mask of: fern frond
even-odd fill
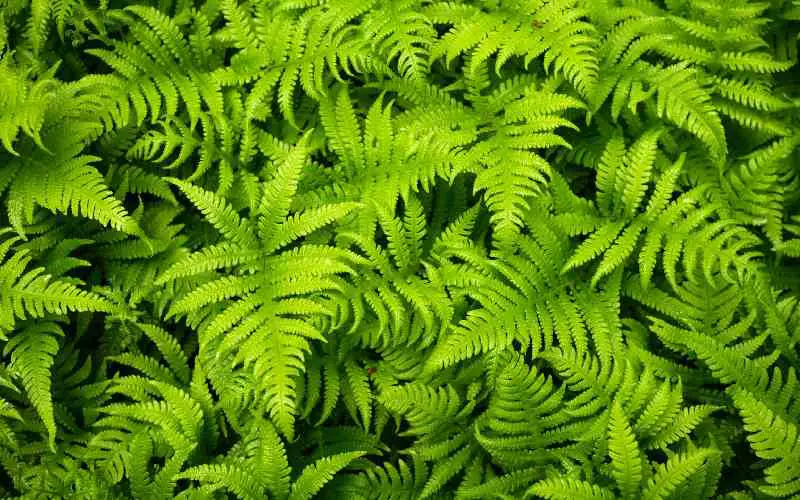
[[[642,469],[642,456],[637,444],[635,436],[626,418],[622,408],[619,404],[615,404],[612,408],[609,423],[609,453],[611,460],[613,476],[623,497],[628,498],[635,498],[638,493],[643,476]]]
[[[23,387],[32,405],[43,422],[47,432],[50,449],[55,449],[56,433],[56,425],[54,413],[51,372],[59,346],[58,337],[63,337],[64,333],[56,323],[50,322],[43,322],[36,324],[30,325],[14,335],[6,345],[4,351],[5,355],[11,354],[10,372],[20,378]]]
[[[307,500],[312,498],[333,476],[338,471],[346,467],[354,460],[364,454],[363,452],[348,452],[326,457],[319,460],[305,468],[297,479],[292,485],[291,492],[289,496],[289,500]]]
[[[62,315],[72,311],[104,311],[109,312],[114,310],[113,304],[96,294],[79,288],[71,281],[63,279],[53,279],[45,273],[43,268],[26,269],[29,265],[31,258],[26,251],[16,251],[9,257],[4,259],[0,265],[0,289],[3,293],[0,297],[0,331],[10,330],[17,321],[29,318],[43,318],[47,313]],[[15,240],[11,238],[0,245],[0,257],[4,257]]]
[[[649,481],[643,492],[644,498],[665,498],[674,493],[678,487],[690,480],[693,475],[700,474],[707,462],[713,458],[717,451],[708,449],[699,448],[689,452],[673,456],[664,464],[657,467],[655,473]]]
[[[744,419],[745,428],[749,433],[748,440],[755,453],[761,458],[767,460],[777,460],[764,470],[768,484],[759,488],[771,496],[786,496],[796,494],[800,489],[800,482],[797,471],[797,464],[800,459],[800,443],[796,423],[785,420],[775,414],[752,394],[744,390],[733,390],[732,395],[737,408]]]
[[[536,495],[549,500],[609,500],[615,497],[613,493],[607,489],[588,482],[574,479],[564,478],[553,478],[540,481],[530,488],[526,493],[526,498],[530,496]]]

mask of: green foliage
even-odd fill
[[[0,0],[0,495],[4,498],[179,499],[552,499],[793,498],[800,495],[800,147],[798,43],[800,39],[800,2],[789,0],[136,0]]]

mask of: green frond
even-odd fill
[[[778,460],[764,470],[767,484],[759,488],[765,493],[771,496],[778,496],[782,497],[796,494],[800,489],[800,479],[797,472],[797,465],[800,460],[800,442],[798,438],[797,424],[791,421],[787,421],[774,413],[751,393],[744,390],[733,390],[732,395],[735,404],[743,418],[745,427],[749,434],[748,439],[754,452],[761,458],[765,460]]]
[[[525,497],[527,498],[534,495],[550,500],[609,500],[617,497],[609,490],[585,481],[566,478],[552,478],[540,481],[527,490]]]
[[[522,490],[534,480],[540,477],[541,473],[535,468],[529,468],[511,472],[507,474],[490,479],[477,486],[471,486],[459,491],[459,495],[465,498],[484,498],[490,495],[512,495]]]
[[[333,476],[337,472],[346,467],[354,460],[364,454],[363,452],[347,452],[322,458],[304,469],[292,485],[291,492],[289,496],[289,500],[307,500],[312,498]]]
[[[206,283],[183,296],[176,302],[173,305],[170,310],[170,316],[176,316],[197,310],[205,306],[221,302],[226,299],[237,297],[244,298],[258,288],[260,280],[252,276],[226,276]]]
[[[234,243],[223,242],[219,244],[206,247],[196,253],[188,255],[183,259],[175,263],[158,278],[155,284],[163,284],[177,279],[206,273],[210,271],[235,267],[252,263],[261,257],[262,253],[260,250],[244,248]]]
[[[11,373],[20,379],[22,385],[32,405],[43,422],[47,432],[50,449],[55,449],[56,431],[56,425],[54,413],[51,374],[55,356],[59,349],[58,337],[63,337],[64,333],[57,323],[49,322],[42,322],[24,328],[13,336],[4,348],[4,356],[10,353],[11,361],[8,367]]]
[[[364,429],[369,429],[372,417],[372,403],[373,395],[370,386],[366,369],[350,360],[344,367],[346,378],[347,386],[356,404]]]
[[[258,231],[260,239],[268,245],[274,245],[273,241],[278,234],[278,229],[287,217],[290,207],[290,203],[296,192],[301,170],[306,161],[307,151],[304,139],[288,154],[283,162],[279,165],[274,178],[264,186],[263,195],[258,208]]]
[[[608,141],[600,159],[597,168],[596,184],[597,188],[597,205],[600,210],[605,213],[612,213],[614,209],[613,202],[617,194],[616,187],[618,184],[617,177],[623,174],[619,171],[623,166],[626,154],[626,149],[624,139],[621,135],[615,135]]]
[[[464,447],[459,451],[444,460],[435,463],[431,471],[429,478],[420,494],[419,498],[422,499],[428,498],[440,491],[444,484],[463,469],[469,461],[471,457],[471,451],[469,447]]]
[[[624,203],[626,213],[632,215],[637,212],[648,186],[657,151],[657,142],[662,130],[654,129],[646,132],[631,146],[628,152],[627,163],[629,168],[622,179],[622,199]]]
[[[410,467],[406,462],[401,459],[396,466],[389,462],[380,467],[369,468],[362,473],[364,478],[364,486],[357,485],[359,493],[368,498],[376,498],[382,500],[388,500],[412,498],[418,494],[419,473],[415,474],[415,470]]]
[[[650,498],[657,499],[666,498],[675,493],[678,488],[688,482],[694,476],[702,473],[705,465],[718,453],[712,449],[697,448],[691,451],[670,457],[665,464],[660,465],[656,468],[655,473],[649,481],[643,492],[643,498]]]
[[[712,159],[718,162],[724,161],[727,144],[722,124],[718,115],[711,104],[708,90],[698,81],[698,77],[684,65],[676,65],[652,72],[652,84],[657,90],[657,113],[694,135],[708,148]]]
[[[106,185],[103,177],[92,164],[100,158],[88,155],[71,156],[76,145],[63,143],[58,145],[56,157],[43,151],[36,153],[27,159],[23,166],[26,171],[25,175],[16,175],[9,188],[9,200],[14,202],[9,207],[8,217],[11,223],[21,233],[23,224],[32,222],[35,207],[40,206],[57,213],[85,217],[129,234],[138,234],[141,230]]]
[[[255,246],[254,228],[250,227],[249,220],[241,218],[231,205],[218,195],[177,179],[168,179],[184,193],[194,206],[198,208],[206,218],[219,232],[233,243],[242,245],[246,248]]]
[[[165,331],[157,326],[139,323],[137,326],[149,339],[153,341],[172,371],[176,374],[178,381],[184,383],[188,383],[190,379],[190,372],[188,359],[182,348],[175,338]]]
[[[38,52],[42,47],[45,41],[47,34],[48,24],[51,19],[52,5],[50,2],[39,0],[32,0],[30,7],[31,15],[28,35],[34,50]]]
[[[620,234],[625,226],[625,222],[612,222],[602,226],[584,241],[565,264],[562,273],[578,267],[596,258],[609,249]]]
[[[356,209],[362,206],[358,203],[354,203],[329,204],[303,212],[295,214],[287,218],[281,227],[282,238],[269,245],[269,249],[273,251],[285,246],[307,235],[344,217]]]
[[[724,78],[720,77],[714,79],[714,84],[718,93],[723,97],[742,105],[762,111],[778,111],[786,108],[791,105],[785,100],[773,94],[767,83],[759,79],[731,78]]]
[[[0,61],[0,81],[3,96],[0,101],[4,109],[0,123],[0,140],[7,152],[20,156],[13,146],[20,131],[32,139],[37,146],[46,149],[42,142],[41,131],[47,117],[46,113],[48,108],[59,96],[59,82],[48,75],[41,75],[33,82],[28,73],[23,71],[15,65],[12,56],[6,55]],[[44,2],[34,2],[46,9],[48,4]]]
[[[72,311],[111,311],[115,308],[109,301],[94,293],[81,289],[70,280],[62,279],[53,279],[40,268],[28,269],[31,258],[26,251],[17,251],[6,257],[9,250],[15,239],[11,238],[0,244],[0,255],[3,259],[0,264],[0,290],[4,290],[0,298],[0,331],[7,331],[13,328],[16,322],[30,318],[41,318],[48,314],[62,315]]]
[[[599,279],[612,273],[615,269],[619,268],[622,264],[633,252],[640,235],[645,228],[643,223],[634,223],[625,228],[619,236],[614,242],[613,246],[606,251],[602,261],[600,263],[591,281],[592,286],[597,286]]]
[[[123,353],[118,355],[109,357],[109,361],[133,368],[141,372],[151,379],[169,382],[173,382],[175,379],[173,374],[168,368],[164,366],[157,360],[151,357],[140,354],[127,353]],[[125,386],[128,380],[122,379],[110,390],[123,392],[127,390]]]
[[[698,405],[682,409],[681,411],[670,424],[662,429],[658,434],[653,436],[647,443],[648,448],[665,448],[669,445],[688,437],[691,432],[705,419],[714,412],[721,408],[710,405]]]
[[[611,459],[612,473],[623,498],[635,498],[639,491],[643,476],[642,469],[642,458],[641,453],[637,445],[636,438],[626,418],[621,405],[615,403],[611,411],[608,430],[609,440],[609,455]]]
[[[414,383],[389,388],[381,393],[378,399],[389,411],[404,415],[409,421],[412,427],[412,432],[416,434],[430,433],[438,427],[452,424],[454,419],[461,409],[463,403],[457,391],[450,386],[435,388],[418,383]]]
[[[759,54],[747,54],[739,52],[726,52],[721,54],[717,60],[720,65],[727,69],[737,71],[759,73],[771,73],[785,71],[793,66],[794,63],[790,61],[776,61],[770,57]]]
[[[210,492],[221,488],[225,488],[243,499],[252,499],[263,498],[262,490],[259,486],[258,479],[253,476],[251,472],[231,465],[219,464],[213,465],[203,465],[197,466],[187,469],[179,474],[176,478],[193,480],[211,486],[205,490]]]
[[[259,438],[259,449],[254,461],[254,468],[256,472],[272,494],[279,498],[287,498],[290,491],[290,468],[283,443],[278,434],[271,423],[265,422],[259,426],[258,434]]]

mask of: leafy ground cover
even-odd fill
[[[0,494],[5,498],[265,499],[757,499],[800,496],[800,139],[799,2],[788,0],[224,0],[0,0]]]

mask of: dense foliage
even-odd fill
[[[800,0],[337,0],[0,0],[0,493],[5,498],[483,499],[764,498],[800,496],[800,70],[797,66]]]

